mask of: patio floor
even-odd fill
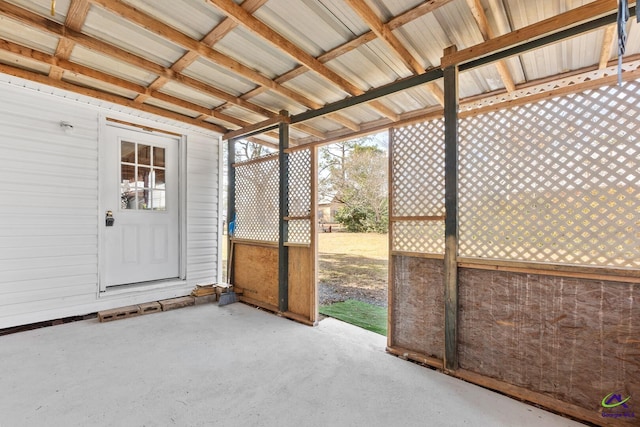
[[[332,319],[325,319],[314,329],[242,304],[238,303],[223,307],[207,304],[105,323],[89,320],[29,331],[0,337],[0,427],[25,426],[211,426],[492,426],[576,426],[580,424],[501,395],[389,355],[384,350],[387,338]]]

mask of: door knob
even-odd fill
[[[106,226],[109,227],[113,226],[114,225],[115,219],[113,218],[113,214],[111,210],[110,210],[106,211],[105,219],[106,221]]]

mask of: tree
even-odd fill
[[[332,191],[335,200],[344,205],[337,214],[336,219],[346,227],[348,231],[359,232],[388,232],[387,160],[386,153],[375,146],[362,145],[359,140],[338,148],[338,155],[334,156],[334,161],[329,167],[329,173],[326,179],[326,186]]]
[[[275,152],[275,150],[269,148],[263,145],[253,142],[246,140],[242,140],[235,143],[236,151],[235,149],[236,162],[254,159]]]

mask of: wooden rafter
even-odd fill
[[[607,67],[608,62],[611,57],[613,46],[613,42],[616,34],[617,24],[613,24],[608,26],[604,30],[604,34],[599,63],[599,69],[603,69]]]
[[[346,0],[346,2],[363,20],[382,41],[389,46],[407,68],[416,74],[421,74],[425,72],[425,68],[420,63],[408,50],[395,35],[390,27],[382,22],[370,7],[360,0]],[[435,83],[431,83],[425,86],[442,106],[444,104],[444,95],[441,89]]]
[[[206,35],[201,42],[211,47],[237,26],[233,20],[226,18]],[[200,55],[197,51],[189,50],[170,67],[174,72],[181,72],[198,59]],[[240,6],[251,13],[255,11],[264,4],[268,0],[246,0]],[[160,77],[152,83],[151,88],[158,90],[169,81],[164,77]],[[142,94],[136,98],[136,102],[144,102],[148,97],[148,95]]]
[[[289,98],[308,108],[320,108],[321,104],[293,90],[279,84],[255,70],[215,50],[203,42],[192,39],[179,31],[145,14],[133,7],[115,0],[87,0],[92,3],[120,16],[188,50],[196,52],[201,56],[241,76],[259,85],[264,86]],[[162,79],[157,84],[162,85]],[[170,73],[176,73],[172,69]],[[238,6],[240,10],[245,10]],[[269,114],[270,118],[274,114]]]
[[[78,32],[14,5],[2,0],[0,0],[0,13],[33,28],[76,43],[94,51],[114,58],[133,66],[167,79],[175,81],[222,100],[239,106],[248,110],[267,117],[273,116],[275,113],[218,89],[212,86],[179,73],[136,55],[97,39]]]
[[[72,0],[68,10],[65,22],[66,26],[76,31],[80,31],[86,19],[90,6],[87,0]],[[69,59],[73,50],[75,43],[67,39],[60,39],[56,49],[55,56],[60,59],[65,60]],[[52,65],[50,69],[49,76],[53,79],[61,80],[64,72],[62,68],[56,65]]]
[[[163,117],[205,128],[220,133],[224,133],[225,129],[217,125],[201,121],[183,114],[170,111],[157,107],[145,104],[136,104],[134,101],[119,95],[111,94],[94,89],[78,86],[61,80],[57,80],[41,74],[4,64],[0,64],[0,72],[10,75],[83,95],[115,104],[143,111]]]
[[[486,41],[494,38],[495,34],[489,24],[488,20],[481,3],[480,0],[467,0],[467,3],[472,13],[484,40]],[[515,90],[515,84],[512,77],[505,60],[495,61],[495,65],[500,76],[507,91],[511,92]]]
[[[439,8],[453,0],[432,0],[421,4],[393,18],[386,23],[387,27],[392,31]],[[345,43],[331,50],[320,55],[317,59],[324,64],[356,49],[372,41],[377,39],[377,35],[372,31],[368,31]],[[293,69],[274,79],[277,83],[282,84],[295,78],[309,71],[306,66],[301,65]],[[258,87],[242,95],[243,100],[259,95],[268,89],[264,88],[265,87]]]
[[[118,59],[124,62],[160,76],[147,90],[141,90],[141,86],[135,85],[125,80],[116,78],[70,62],[61,58],[57,58],[53,61],[49,59],[41,61],[55,67],[91,77],[100,81],[107,80],[116,85],[143,95],[147,98],[152,97],[160,86],[158,79],[164,79],[168,81],[174,81],[248,110],[267,117],[273,117],[276,113],[232,95],[205,83],[179,73],[99,40],[83,34],[65,26],[48,20],[43,17],[2,0],[0,0],[0,13],[24,24],[59,37],[62,42],[82,45],[90,49]],[[231,123],[239,124],[239,120],[219,112],[210,111],[205,115],[209,118],[213,117]],[[308,127],[297,127],[310,135],[320,137],[325,134],[318,132],[309,132],[312,128]],[[2,44],[5,48],[10,45]],[[28,57],[31,53],[22,56]],[[5,50],[17,50],[15,48]],[[139,101],[136,105],[142,105]]]
[[[292,42],[275,31],[246,11],[231,0],[208,0],[208,2],[214,5],[226,14],[238,24],[267,41],[295,60],[303,64],[310,69],[334,84],[339,88],[349,94],[355,96],[363,94],[364,90],[360,88],[326,66],[316,58],[305,51]],[[382,114],[396,120],[398,115],[378,101],[374,101],[370,105]]]
[[[549,34],[578,25],[583,22],[613,13],[617,8],[617,0],[598,0],[576,8],[512,32],[489,40],[478,45],[463,49],[453,54],[443,57],[440,66],[445,67],[457,64],[463,64],[515,46],[521,45]]]
[[[147,94],[149,98],[155,98],[204,115],[207,119],[214,118],[241,127],[247,126],[251,124],[228,115],[151,89],[85,66],[68,61],[9,41],[0,40],[0,49],[50,66],[56,66],[71,73],[88,77],[97,81],[122,88],[139,94],[143,93]]]

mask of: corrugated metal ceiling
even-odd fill
[[[229,17],[213,4],[220,0],[57,0],[54,17],[50,15],[51,0],[0,0],[0,62],[18,75],[32,73],[49,76],[51,85],[56,86],[56,65],[58,60],[66,60],[97,71],[89,76],[67,72],[57,77],[80,87],[88,87],[129,100],[142,96],[138,101],[184,115],[189,120],[198,117],[206,124],[216,124],[221,132],[239,127],[224,119],[223,114],[237,123],[258,123],[283,110],[296,114],[344,99],[354,93],[378,88],[417,73],[400,59],[403,53],[395,50],[390,43],[372,33],[369,24],[343,0],[235,0],[235,4],[251,9],[257,24]],[[484,42],[482,31],[467,0],[361,0],[423,69],[439,66],[444,48],[454,44],[461,50]],[[518,85],[555,75],[598,65],[602,53],[610,59],[616,59],[615,41],[603,48],[605,29],[595,31],[505,60],[511,79]],[[422,85],[385,97],[376,102],[351,107],[334,116],[311,120],[305,124],[316,131],[294,130],[291,134],[305,142],[323,139],[318,134],[333,135],[412,115],[439,107],[438,93]],[[491,30],[497,37],[592,2],[588,0],[529,1],[525,0],[479,0]],[[465,98],[504,91],[506,84],[494,63],[460,74],[460,97]],[[61,35],[69,19],[80,21],[82,36],[61,49]],[[627,55],[640,54],[640,29],[637,23],[630,21]],[[284,37],[304,52],[304,58],[277,45],[277,37]],[[127,14],[114,10],[131,7],[143,15],[144,25],[126,19]],[[152,93],[162,93],[181,101],[177,104],[153,98]],[[332,72],[356,87],[350,89],[333,80]],[[120,89],[117,82],[124,80],[142,88],[137,91],[131,85]],[[271,35],[262,34],[255,28],[262,21]],[[191,39],[184,40],[171,35],[176,30]],[[86,16],[72,14],[88,5]],[[217,36],[213,46],[199,42],[213,40],[212,33]],[[314,61],[315,72],[308,69],[310,59]],[[211,114],[202,114],[202,108],[211,109]],[[293,71],[306,62],[302,72]],[[422,11],[439,5],[428,14]],[[21,46],[37,52],[20,51]],[[443,82],[435,82],[441,91]]]

